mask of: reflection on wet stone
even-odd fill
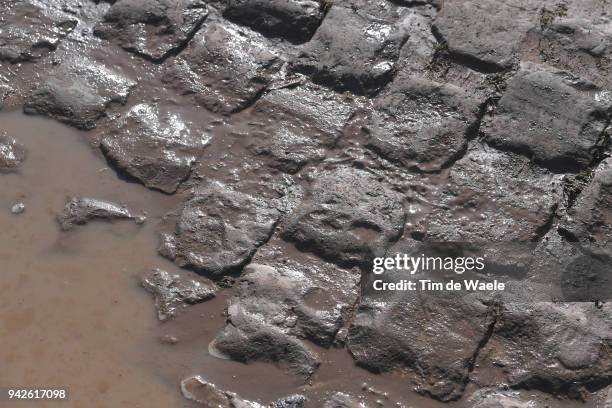
[[[193,164],[202,153],[203,148],[208,145],[211,136],[203,126],[194,124],[192,118],[203,121],[202,117],[193,111],[177,110],[173,107],[155,104],[139,104],[131,108],[126,115],[116,120],[117,127],[104,136],[100,145],[103,152],[111,164],[121,171],[141,181],[145,186],[167,193],[174,193],[182,182],[188,178]]]
[[[16,171],[21,163],[25,160],[27,153],[26,149],[13,138],[4,133],[0,133],[0,172],[11,172]]]
[[[133,215],[126,207],[110,202],[98,199],[73,197],[66,204],[62,213],[57,217],[63,231],[71,230],[75,225],[83,225],[92,220],[104,220],[108,221],[119,220],[136,220],[137,216]]]
[[[41,85],[34,90],[24,105],[24,112],[31,114],[38,114],[51,117],[81,129],[91,129],[95,127],[98,120],[104,117],[106,109],[112,104],[125,104],[128,96],[135,84],[132,80],[125,77],[106,66],[81,56],[75,56],[64,61],[45,75]]]
[[[215,296],[216,288],[212,282],[202,277],[197,276],[181,276],[188,273],[176,274],[171,274],[166,271],[155,269],[144,275],[141,282],[144,288],[154,295],[159,320],[166,320],[175,316],[180,310],[183,307],[205,301]]]
[[[199,0],[180,0],[176,1],[162,0],[117,0],[104,16],[103,20],[97,24],[94,31],[97,36],[116,43],[126,50],[156,61],[161,61],[186,44],[197,30],[208,14],[206,2]]]
[[[62,39],[74,29],[77,24],[76,20],[67,17],[60,19],[45,14],[45,10],[27,2],[15,2],[15,4],[5,1],[0,4],[0,26],[4,27],[0,33],[0,61],[7,61],[13,63],[17,63],[36,60],[55,50]]]

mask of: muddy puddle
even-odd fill
[[[26,146],[29,154],[17,173],[0,175],[0,385],[7,387],[68,387],[69,401],[4,404],[8,406],[69,407],[193,407],[180,393],[179,384],[184,377],[197,374],[221,388],[235,392],[246,399],[267,403],[289,394],[302,393],[308,398],[307,407],[317,407],[334,391],[348,392],[372,406],[425,408],[464,406],[460,403],[442,404],[414,394],[409,382],[400,375],[374,375],[355,366],[348,352],[341,349],[324,350],[310,345],[322,357],[323,365],[309,381],[289,374],[270,364],[259,363],[247,365],[217,358],[208,353],[208,344],[224,325],[223,311],[233,289],[220,291],[216,299],[191,307],[172,321],[158,322],[150,295],[141,288],[139,279],[142,273],[153,268],[175,271],[175,265],[157,255],[157,226],[162,216],[177,206],[181,198],[148,190],[140,185],[119,179],[88,141],[88,135],[52,121],[15,112],[5,112],[0,115],[0,129]],[[55,218],[70,196],[94,197],[120,203],[137,212],[146,212],[147,220],[142,226],[129,222],[104,223],[93,222],[62,233]],[[25,213],[11,215],[11,207],[18,202],[25,203]],[[308,302],[319,302],[314,295]]]
[[[179,406],[184,402],[173,384],[167,383],[145,367],[139,349],[154,341],[150,334],[158,325],[148,294],[139,287],[139,273],[164,263],[156,255],[155,219],[173,207],[175,199],[150,192],[141,186],[120,181],[79,132],[45,119],[30,117],[15,112],[0,114],[0,130],[15,138],[28,149],[28,156],[17,174],[0,174],[0,335],[3,341],[0,350],[0,383],[6,386],[60,386],[69,388],[69,401],[61,403],[42,403],[38,406],[96,407]],[[87,196],[107,199],[148,213],[148,221],[140,227],[132,223],[114,224],[93,223],[62,234],[55,217],[62,210],[68,196]],[[10,209],[17,201],[26,204],[25,213],[12,215]]]

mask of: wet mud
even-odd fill
[[[134,406],[197,406],[182,398],[177,385],[180,379],[199,374],[222,389],[232,390],[246,399],[264,404],[295,392],[306,395],[309,407],[321,406],[334,392],[341,391],[357,397],[365,404],[427,408],[466,406],[460,402],[444,404],[419,395],[410,389],[402,373],[375,375],[358,367],[344,348],[309,346],[321,355],[322,364],[319,370],[307,380],[263,362],[244,364],[221,358],[209,351],[209,345],[225,325],[227,304],[237,289],[224,289],[213,299],[191,307],[166,323],[158,321],[150,296],[139,284],[143,273],[153,268],[176,271],[177,267],[156,253],[157,239],[156,228],[162,217],[176,205],[178,197],[164,195],[119,178],[108,168],[99,151],[92,148],[86,134],[47,119],[28,116],[15,112],[2,112],[0,130],[13,135],[28,152],[28,159],[16,173],[0,177],[2,196],[2,257],[1,316],[3,345],[0,353],[3,369],[0,378],[3,384],[41,384],[68,387],[70,398],[61,406]],[[146,215],[146,222],[139,224],[124,220],[94,221],[85,226],[76,226],[66,234],[57,219],[68,198],[76,195],[104,198]],[[314,309],[331,301],[323,292],[315,290],[304,301]],[[24,203],[25,212],[12,215],[9,209],[16,203]],[[36,406],[54,406],[59,403],[47,402]]]
[[[406,403],[425,408],[443,406],[407,390],[401,376],[375,376],[356,366],[344,349],[313,347],[323,355],[321,369],[308,381],[265,363],[244,364],[210,355],[209,345],[225,324],[225,308],[235,289],[225,289],[214,299],[192,307],[168,322],[159,323],[150,296],[140,285],[142,274],[154,267],[176,272],[177,267],[157,254],[157,225],[163,216],[175,206],[179,198],[152,191],[119,178],[108,167],[99,151],[93,149],[86,134],[47,119],[32,117],[15,111],[0,113],[0,131],[10,134],[28,151],[28,160],[14,173],[0,177],[2,238],[1,333],[3,341],[0,357],[3,368],[0,381],[10,387],[24,384],[68,387],[68,402],[43,402],[36,406],[96,407],[121,406],[131,407],[194,406],[180,395],[179,380],[198,373],[224,390],[229,389],[250,400],[264,404],[295,392],[308,396],[308,406],[320,406],[332,391],[343,390],[371,402]],[[100,197],[146,214],[146,221],[141,225],[125,220],[93,221],[85,226],[75,226],[68,232],[63,232],[57,219],[71,196]],[[20,214],[12,214],[9,209],[16,203],[23,203],[26,209]],[[306,300],[315,307],[326,299],[313,294]]]
[[[68,387],[67,402],[37,401],[36,406],[96,407],[347,408],[609,408],[612,404],[612,288],[609,273],[612,237],[612,28],[608,0],[450,0],[106,0],[0,0],[0,387]],[[477,250],[489,256],[491,269],[477,277],[485,281],[502,278],[509,288],[505,293],[477,292],[448,294],[391,292],[370,296],[374,259],[440,248],[442,243],[456,257]],[[392,280],[398,271],[392,268],[385,272]]]
[[[28,151],[28,157],[17,173],[5,175],[0,179],[2,276],[0,288],[2,349],[0,353],[3,368],[0,381],[7,386],[30,385],[68,387],[70,398],[65,406],[148,406],[152,404],[179,406],[183,403],[175,385],[164,381],[153,372],[144,368],[145,361],[139,354],[140,348],[154,345],[155,339],[151,335],[158,325],[148,294],[140,288],[139,273],[164,263],[155,253],[154,223],[172,204],[172,199],[149,192],[141,186],[119,180],[84,137],[75,130],[46,119],[27,117],[19,112],[2,112],[0,128],[17,139]],[[139,226],[120,222],[109,224],[96,222],[63,234],[56,217],[62,210],[67,198],[74,195],[100,197],[146,211],[151,222]],[[25,211],[18,215],[11,214],[10,209],[17,201],[25,204]],[[56,406],[51,402],[41,405]]]

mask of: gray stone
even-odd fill
[[[481,71],[491,72],[508,69],[517,62],[517,54],[522,40],[528,31],[538,24],[540,7],[542,2],[534,0],[455,0],[443,2],[442,7],[434,22],[434,31],[441,41],[446,44],[451,55],[463,62]]]
[[[0,110],[4,109],[6,99],[15,91],[12,88],[7,85],[2,84],[4,85],[0,85]]]
[[[4,133],[0,133],[0,173],[5,172],[15,172],[21,164],[26,158],[27,154],[27,150],[13,138],[11,138]]]
[[[188,95],[193,95],[197,102],[213,112],[229,113],[241,110],[253,102],[263,91],[271,80],[273,74],[280,69],[280,58],[268,50],[263,39],[238,27],[211,21],[201,29],[183,52],[169,64],[164,80],[168,85]]]
[[[17,215],[21,214],[25,211],[26,207],[24,203],[20,202],[15,204],[11,207],[11,213],[15,215]]]
[[[181,382],[181,391],[184,397],[197,403],[207,408],[265,408],[261,404],[243,399],[236,394],[232,392],[222,390],[212,383],[204,380],[201,376],[197,375],[183,379]]]
[[[598,2],[586,2],[579,0],[568,0],[561,2],[545,2],[540,12],[540,26],[529,32],[524,42],[521,52],[521,59],[536,62],[543,62],[568,71],[587,79],[606,89],[610,89],[612,82],[608,73],[612,67],[612,20],[606,10],[606,5]]]
[[[248,313],[257,317],[260,321],[280,327],[288,333],[301,338],[306,338],[322,346],[329,347],[343,323],[342,309],[348,307],[346,300],[340,297],[336,298],[336,304],[329,308],[317,309],[307,305],[305,301],[309,293],[324,290],[323,283],[316,278],[305,276],[303,272],[292,268],[276,269],[267,265],[251,264],[246,267],[239,284],[240,292],[238,297],[232,301],[229,310],[230,320],[233,313]]]
[[[176,223],[171,232],[162,233],[160,253],[169,258],[182,267],[192,268],[207,274],[218,277],[232,272],[245,265],[261,245],[267,241],[273,230],[279,216],[278,210],[269,202],[232,189],[218,182],[212,182],[207,186],[198,188],[191,199],[186,202],[176,213]]]
[[[155,299],[155,306],[158,312],[158,318],[162,321],[175,317],[180,310],[189,305],[203,302],[210,299],[215,296],[216,288],[212,282],[202,277],[196,276],[188,276],[184,271],[180,274],[171,274],[165,271],[158,269],[154,269],[143,276],[141,282],[144,288],[151,293],[152,293]]]
[[[288,396],[266,405],[244,399],[235,393],[223,390],[219,388],[214,384],[205,380],[202,376],[197,375],[186,378],[181,381],[181,391],[184,397],[208,408],[262,408],[266,407],[271,408],[303,408],[305,397],[297,394]]]
[[[135,83],[117,72],[86,57],[75,56],[66,59],[45,76],[42,82],[33,92],[24,105],[24,112],[31,114],[38,114],[51,117],[81,129],[91,129],[95,127],[97,121],[105,115],[107,110],[112,103],[125,104],[128,96]]]
[[[101,149],[109,161],[122,172],[141,181],[145,186],[167,193],[174,193],[182,182],[190,176],[192,165],[201,154],[211,139],[210,134],[199,125],[193,124],[202,122],[201,114],[158,104],[141,104],[133,106],[123,117],[118,119],[116,128],[108,131],[101,141]]]
[[[375,20],[391,22],[396,21],[402,16],[413,11],[408,9],[405,7],[398,7],[398,2],[393,2],[386,0],[333,0],[332,5],[336,7],[343,7],[348,9],[357,10],[364,15]]]
[[[418,75],[423,75],[425,70],[431,70],[432,63],[438,47],[440,47],[435,37],[432,32],[432,21],[437,13],[434,7],[425,7],[417,9],[411,9],[407,15],[405,22],[406,28],[411,34],[401,49],[400,56],[398,63],[398,72],[409,72]]]
[[[90,198],[84,198],[72,197],[67,203],[62,214],[58,216],[58,220],[62,229],[65,231],[72,229],[75,225],[83,225],[93,220],[104,220],[108,221],[125,219],[127,220],[134,219],[134,216],[126,207],[107,201]]]
[[[590,165],[593,160],[612,108],[612,101],[597,101],[592,92],[583,91],[574,86],[576,80],[561,73],[552,73],[541,66],[527,65],[510,79],[506,90],[493,116],[485,119],[482,128],[488,142],[497,148],[519,152],[553,171],[566,172],[584,168]]]
[[[295,373],[308,378],[314,373],[321,363],[317,354],[306,347],[302,341],[284,332],[281,328],[271,325],[263,325],[251,315],[242,313],[231,315],[230,322],[218,335],[214,341],[214,347],[224,355],[234,360],[246,363],[261,361],[277,363]]]
[[[389,242],[399,237],[403,231],[404,215],[401,195],[391,189],[374,175],[366,171],[346,166],[340,166],[330,170],[322,171],[313,184],[309,195],[292,215],[282,234],[284,239],[294,243],[301,249],[319,254],[323,258],[340,265],[367,264],[374,254],[384,250]]]
[[[612,240],[612,199],[612,158],[603,160],[593,172],[592,178],[587,186],[583,189],[575,203],[567,212],[559,227],[563,234],[573,241],[604,246],[610,245]]]
[[[543,408],[549,406],[541,403],[535,399],[523,397],[519,392],[513,391],[507,391],[492,389],[482,389],[477,391],[468,398],[467,405],[470,408]]]
[[[322,408],[368,408],[363,403],[350,395],[340,392],[336,392],[325,401]]]
[[[612,322],[609,305],[598,310],[593,303],[564,303],[506,303],[501,308],[492,335],[480,354],[478,365],[484,370],[475,370],[475,379],[483,384],[501,381],[515,388],[538,389],[553,394],[574,399],[581,399],[585,390],[596,390],[610,383],[612,376],[612,357],[607,351],[611,345]]]
[[[597,408],[612,408],[612,386],[609,386],[603,390],[600,391],[596,401],[595,406]]]
[[[44,13],[43,9],[24,1],[7,2],[0,3],[0,25],[2,29],[0,33],[0,61],[7,61],[11,63],[28,62],[36,61],[50,52],[56,49],[60,41],[76,27],[77,21],[69,18],[58,19]]]
[[[249,139],[248,148],[257,156],[266,158],[267,165],[288,173],[295,173],[306,165],[320,161],[325,157],[326,151],[334,146],[340,137],[343,128],[354,110],[349,100],[321,87],[310,84],[301,84],[295,88],[285,88],[272,90],[256,102],[251,113],[258,124],[249,129],[245,137]]]
[[[155,61],[162,61],[185,46],[199,28],[209,13],[205,0],[117,0],[110,8],[101,22],[96,25],[94,33],[101,38],[114,42],[126,50]]]
[[[325,3],[318,0],[238,0],[229,2],[228,6],[224,11],[223,15],[234,22],[248,26],[268,36],[284,38],[294,43],[302,43],[309,40],[323,19]]]
[[[468,140],[472,135],[479,120],[479,111],[483,101],[476,98],[470,93],[453,85],[443,84],[408,75],[399,75],[385,91],[375,99],[374,110],[371,111],[367,127],[368,133],[368,146],[384,157],[400,164],[404,167],[421,171],[437,171],[450,163],[467,149]]]
[[[467,383],[479,342],[484,341],[495,316],[491,309],[476,298],[468,296],[452,296],[447,292],[442,296],[407,291],[403,293],[401,299],[389,299],[385,301],[374,300],[363,297],[349,330],[348,348],[357,364],[375,373],[399,371],[405,374],[416,386],[416,390],[433,398],[444,401],[456,400],[461,397]]]
[[[450,168],[448,175],[441,184],[435,181],[413,183],[414,195],[412,209],[418,216],[407,228],[406,235],[410,234],[418,239],[433,242],[473,242],[483,243],[513,241],[522,242],[537,241],[549,225],[561,200],[561,182],[560,178],[530,163],[528,159],[518,155],[508,154],[477,145],[471,147],[467,154]]]
[[[319,365],[318,356],[303,343],[301,339],[307,339],[324,347],[330,347],[343,324],[351,299],[341,292],[331,291],[327,294],[330,300],[329,304],[319,304],[316,308],[306,303],[308,298],[312,293],[331,290],[324,280],[331,277],[321,275],[317,264],[307,267],[289,262],[282,265],[280,261],[274,267],[257,264],[247,266],[238,284],[238,295],[230,301],[228,309],[228,325],[215,339],[214,346],[219,352],[239,361],[264,361],[278,363],[299,374],[310,375]],[[267,339],[265,347],[260,344],[264,339]],[[352,289],[356,289],[355,281]]]
[[[302,395],[294,394],[289,396],[282,398],[271,404],[271,408],[304,408],[306,398]]]
[[[605,234],[591,237],[577,229],[575,236],[565,228],[570,226],[565,223],[568,219],[564,217],[559,223],[555,223],[533,252],[533,258],[524,280],[527,285],[528,297],[532,302],[541,301],[590,302],[594,303],[609,300],[612,292],[612,276],[609,272],[609,266],[612,262],[612,253],[609,243],[609,238],[605,238]]]
[[[332,6],[310,42],[305,45],[299,55],[292,63],[292,69],[310,75],[314,81],[341,91],[347,90],[357,94],[373,95],[392,79],[401,48],[409,35],[407,16],[398,20],[385,21],[354,9],[340,6]],[[344,27],[340,31],[337,27]]]

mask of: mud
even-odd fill
[[[156,225],[164,214],[174,208],[180,198],[159,193],[119,178],[109,169],[100,152],[92,148],[87,134],[46,119],[27,116],[15,111],[0,113],[0,131],[11,135],[27,148],[29,154],[16,173],[7,174],[0,178],[0,206],[2,276],[0,288],[0,317],[2,342],[0,383],[10,385],[51,385],[68,387],[70,398],[60,406],[189,407],[193,404],[183,398],[178,387],[180,380],[191,375],[201,375],[222,389],[230,390],[247,399],[265,404],[296,392],[308,397],[307,407],[319,406],[336,390],[347,392],[373,405],[379,400],[425,408],[446,406],[419,396],[408,389],[401,375],[376,376],[356,366],[346,350],[309,345],[321,355],[321,369],[309,381],[266,363],[244,364],[218,358],[209,353],[208,345],[225,325],[225,309],[234,289],[222,290],[216,298],[189,307],[175,318],[160,325],[150,294],[141,287],[140,278],[153,267],[178,272],[177,267],[157,254]],[[94,221],[64,233],[56,217],[63,212],[67,198],[73,196],[94,197],[122,204],[136,212],[147,214],[147,221],[141,225],[128,221]],[[18,216],[9,211],[16,202],[24,202],[27,211]],[[308,299],[314,306],[326,298],[311,294]],[[48,402],[36,405],[53,407],[59,403]]]
[[[612,101],[610,74],[612,47],[609,0],[269,0],[24,0],[0,0],[0,375],[0,386],[68,386],[70,407],[167,407],[214,406],[468,408],[610,407],[612,399],[612,310],[609,272],[612,210]],[[491,256],[510,288],[502,297],[487,292],[444,297],[399,292],[374,298],[365,290],[375,258],[411,252],[446,242],[458,255],[477,246]]]
[[[236,289],[222,290],[214,299],[190,306],[166,322],[159,324],[150,294],[141,288],[140,279],[152,267],[178,272],[177,267],[157,254],[156,223],[177,204],[179,197],[164,195],[118,178],[108,167],[100,152],[91,147],[86,134],[47,119],[30,117],[18,112],[3,112],[0,116],[0,129],[18,140],[29,152],[19,171],[0,177],[1,195],[2,255],[1,315],[3,346],[0,350],[2,368],[0,383],[11,385],[52,385],[69,387],[70,399],[60,405],[65,407],[100,406],[192,407],[197,405],[183,398],[178,386],[181,379],[198,374],[222,389],[230,390],[249,400],[265,404],[295,392],[307,396],[307,407],[321,406],[336,391],[347,393],[368,406],[400,406],[420,408],[463,407],[461,402],[444,404],[419,395],[412,390],[403,373],[376,375],[356,366],[349,353],[341,348],[323,348],[312,343],[308,344],[321,358],[320,369],[308,380],[263,362],[244,364],[220,358],[209,353],[209,345],[225,325],[225,310]],[[92,221],[85,226],[63,233],[56,216],[62,212],[67,198],[75,195],[102,198],[147,214],[146,223]],[[305,301],[310,307],[320,308],[329,303],[329,297],[318,291],[309,292]],[[11,214],[10,209],[15,202],[24,202],[27,210],[19,216]],[[58,405],[50,402],[37,404],[42,407]],[[557,406],[577,406],[556,401]]]
[[[264,404],[295,392],[306,395],[308,407],[320,406],[335,392],[340,390],[371,406],[379,404],[426,408],[467,406],[462,403],[440,403],[415,393],[403,373],[373,374],[356,366],[349,353],[341,348],[324,348],[309,342],[308,347],[320,355],[321,367],[307,380],[298,375],[288,375],[284,370],[262,362],[244,364],[216,357],[209,352],[209,345],[225,325],[225,310],[236,289],[221,290],[216,298],[189,307],[168,322],[158,323],[151,296],[140,287],[141,275],[154,267],[175,272],[177,267],[157,254],[157,225],[165,214],[176,206],[182,198],[162,194],[119,178],[109,169],[100,152],[92,148],[87,134],[46,119],[26,116],[18,112],[3,112],[0,116],[0,130],[9,134],[28,150],[28,156],[17,171],[0,178],[1,191],[2,258],[1,315],[3,346],[0,352],[3,369],[0,380],[4,384],[50,384],[69,387],[71,399],[62,406],[192,406],[181,396],[178,386],[180,379],[199,374],[220,388],[230,390],[249,400]],[[147,215],[146,223],[92,221],[86,225],[63,233],[56,217],[63,212],[67,198],[76,195],[108,200]],[[329,297],[313,290],[304,300],[309,306],[319,308],[330,303]],[[18,202],[26,204],[26,212],[18,216],[11,214],[11,206]],[[555,401],[556,406],[576,406],[574,402]],[[293,259],[304,258],[293,248]]]
[[[61,404],[68,407],[141,406],[186,406],[174,382],[165,380],[146,368],[146,356],[139,353],[142,348],[155,347],[154,333],[158,324],[149,295],[139,287],[139,274],[154,266],[174,267],[166,264],[155,253],[156,240],[152,223],[142,225],[94,222],[63,234],[55,217],[62,212],[67,197],[75,195],[107,199],[147,212],[151,220],[157,219],[173,205],[173,198],[152,193],[139,185],[125,183],[110,171],[99,153],[91,148],[83,134],[50,120],[29,117],[17,112],[0,114],[0,129],[27,147],[29,154],[16,173],[7,174],[0,178],[0,223],[2,230],[0,237],[1,280],[0,287],[0,335],[2,339],[0,383],[7,386],[64,386],[69,388],[69,401]],[[25,213],[18,215],[11,214],[11,206],[18,201],[26,205]],[[57,403],[43,403],[37,406],[57,406]]]

